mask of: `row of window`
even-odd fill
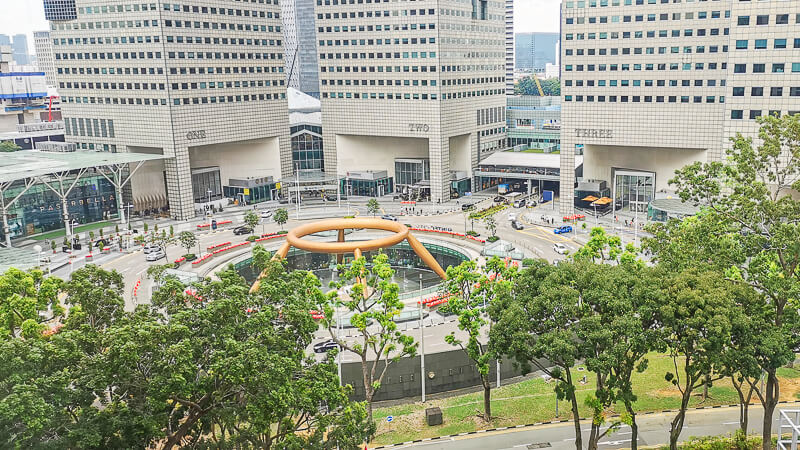
[[[430,8],[432,9],[388,10],[372,10],[352,12],[317,13],[317,20],[322,20],[354,18],[388,17],[395,16],[414,16],[435,15],[437,10]]]
[[[703,45],[699,45],[695,47],[691,46],[651,47],[640,47],[602,48],[598,49],[590,48],[585,49],[581,48],[571,49],[565,49],[565,56],[571,56],[575,55],[580,56],[586,55],[591,56],[597,55],[604,56],[608,54],[615,56],[620,54],[624,55],[628,55],[632,54],[637,55],[645,54],[649,55],[660,54],[676,54],[680,53],[689,54],[693,53],[693,48],[696,53],[706,53],[707,48],[709,53],[719,53],[720,47],[716,45],[707,46]],[[728,46],[724,44],[721,48],[723,53],[728,52]],[[800,39],[797,43],[800,44]]]
[[[699,62],[697,63],[664,63],[654,64],[650,63],[644,64],[627,64],[591,64],[585,65],[581,64],[575,65],[568,64],[564,66],[564,72],[572,72],[573,70],[577,72],[587,71],[592,72],[596,70],[601,72],[606,70],[613,71],[621,70],[622,71],[639,71],[643,70],[647,71],[660,70],[682,70],[686,71],[693,70],[717,70],[718,67],[724,70],[727,68],[727,63],[718,63],[714,62],[706,63]]]
[[[789,14],[777,14],[775,17],[775,25],[788,25],[790,17]],[[757,15],[755,23],[757,25],[769,25],[770,21],[770,15]],[[737,25],[742,26],[750,25],[750,16],[737,16]],[[800,14],[796,14],[795,19],[795,23],[800,23]]]
[[[436,37],[424,38],[412,38],[376,39],[344,40],[319,40],[318,43],[321,47],[328,46],[353,45],[351,46],[360,45],[406,45],[429,44],[436,44]]]
[[[325,73],[329,73],[336,72],[340,73],[359,72],[381,72],[385,71],[390,72],[390,68],[393,67],[395,72],[400,71],[400,66],[352,66],[320,66],[320,72]],[[447,72],[501,71],[503,71],[505,65],[499,64],[486,64],[484,65],[449,65],[441,66],[441,72]],[[418,71],[423,72],[429,71],[436,72],[436,66],[402,66],[402,72],[414,72]]]
[[[773,41],[773,49],[787,49],[787,38],[774,38]],[[754,39],[753,42],[753,49],[768,49],[768,39]],[[749,40],[736,40],[736,45],[735,47],[737,50],[748,49],[749,44]],[[798,39],[794,39],[794,48],[800,48],[800,38],[796,38]]]
[[[621,18],[623,23],[636,22],[642,22],[646,21],[651,22],[658,20],[662,21],[673,20],[695,20],[695,12],[687,12],[683,13],[677,12],[673,13],[667,13],[639,15],[610,16],[612,23],[619,23]],[[565,19],[565,25],[582,24],[609,23],[609,16],[591,16],[589,17],[569,17]],[[722,11],[711,11],[710,13],[703,11],[697,13],[697,19],[718,19],[723,17]],[[724,18],[730,18],[731,13],[729,9],[724,12]]]
[[[764,63],[752,63],[752,73],[766,73],[768,65]],[[786,63],[772,63],[771,66],[771,73],[784,73],[786,68]],[[739,64],[734,64],[734,73],[747,73],[747,64],[741,63]],[[791,63],[792,72],[800,72],[800,68],[799,63]]]
[[[184,83],[171,83],[172,90],[207,89],[240,88],[256,88],[285,85],[285,80],[255,80],[233,81],[216,81]],[[125,90],[166,90],[166,83],[130,83],[86,82],[61,82],[58,87],[69,89],[86,89]]]
[[[610,80],[564,80],[564,87],[572,87],[574,82],[574,87],[607,87],[693,87],[707,87],[726,86],[726,79],[719,80],[719,85],[716,79],[701,80],[703,79],[689,80],[677,80],[673,79],[667,80],[629,80],[625,79],[619,80],[614,79]]]
[[[187,28],[203,29],[239,31],[258,31],[265,32],[269,29],[267,25],[234,23],[216,22],[184,21],[164,19],[164,27]],[[274,30],[280,32],[280,27],[275,25]]]
[[[198,14],[198,13],[209,14],[229,15],[230,16],[258,17],[263,18],[265,17],[265,11],[247,10],[242,10],[238,9],[209,7],[192,5],[185,5],[165,3],[162,5],[163,11],[184,12]],[[273,4],[273,0],[267,0],[265,4]],[[274,0],[274,4],[279,5],[278,0]]]
[[[369,85],[374,86],[403,86],[430,86],[434,87],[437,86],[437,80],[425,80],[427,79],[419,80],[416,79],[412,80],[406,79],[402,80],[382,79],[377,80],[373,79],[369,80],[362,79],[344,80],[343,79],[333,80],[321,79],[320,81],[322,86],[336,86],[334,85],[343,86],[360,85],[365,86]]]
[[[569,102],[609,102],[613,103],[617,102],[626,103],[630,102],[633,103],[666,103],[715,103],[719,100],[719,103],[724,103],[726,97],[722,96],[656,96],[619,96],[613,95],[607,96],[601,95],[597,96],[591,95],[564,95],[564,101]]]
[[[744,119],[744,110],[731,110],[731,119]],[[761,110],[749,110],[749,119],[755,119],[763,115]],[[769,110],[767,115],[774,116],[781,116],[781,111],[777,110]],[[800,111],[792,111],[788,111],[788,115],[793,115],[800,114]]]
[[[438,95],[434,93],[430,94],[424,93],[363,93],[341,92],[322,92],[322,98],[333,99],[377,99],[400,100],[438,100]],[[481,97],[485,96],[502,95],[505,93],[505,89],[490,89],[486,90],[470,91],[448,93],[441,93],[442,100]]]
[[[619,39],[621,33],[622,39],[628,39],[632,37],[636,39],[660,37],[658,38],[675,37],[673,38],[685,37],[692,37],[696,35],[697,37],[712,36],[716,36],[720,35],[720,28],[714,28],[708,29],[702,28],[696,29],[686,29],[682,30],[678,29],[668,30],[628,31],[618,32],[601,32],[597,33],[593,32],[589,33],[565,33],[565,40],[594,40]],[[729,35],[729,28],[722,28],[723,35]]]
[[[407,23],[405,24],[383,25],[379,24],[375,25],[367,25],[349,26],[345,25],[341,26],[325,27],[318,27],[318,33],[329,32],[339,32],[352,33],[357,31],[361,32],[384,31],[391,31],[395,32],[400,31],[427,30],[436,30],[436,23]]]
[[[397,52],[393,53],[389,52],[367,53],[347,53],[320,53],[319,55],[320,59],[376,59],[374,58],[383,59],[393,59],[426,58],[436,58],[436,52],[432,51],[428,52],[424,51],[420,52],[415,51],[413,52]]]
[[[566,1],[564,6],[568,9],[578,8],[593,7],[623,6],[667,4],[671,3],[676,4],[687,3],[693,3],[697,0],[617,0],[588,0],[588,2],[584,0],[579,0],[577,1]],[[698,1],[703,2],[708,0],[699,0]],[[716,2],[720,0],[712,0]]]
[[[284,91],[283,93],[252,94],[208,97],[178,98],[173,99],[173,105],[207,104],[243,102],[286,99],[286,95]],[[97,97],[74,97],[66,96],[62,98],[62,103],[81,104],[134,105],[157,106],[163,106],[167,105],[167,99],[163,98],[119,98]]]
[[[120,12],[157,11],[156,3],[139,3],[141,4],[108,5],[80,7],[78,9],[79,14],[85,14],[87,15]],[[212,8],[193,6],[174,4],[165,3],[162,8],[166,11],[170,11],[168,10],[199,13],[197,12],[217,14],[217,8]],[[223,14],[234,15],[234,11],[236,11],[235,15],[242,15],[242,10],[238,10],[219,8],[219,14]],[[279,5],[278,0],[257,0],[261,4],[272,4]],[[247,11],[243,14],[248,15],[251,11]],[[252,0],[252,4],[257,2]]]
[[[235,66],[213,67],[173,67],[169,69],[169,73],[173,75],[216,74],[241,74],[279,73],[283,73],[283,65],[277,66],[251,66],[241,67]],[[163,75],[164,71],[164,67],[156,67],[144,68],[134,67],[116,68],[112,67],[106,68],[91,67],[87,68],[82,68],[75,67],[69,68],[57,67],[58,74],[87,75]]]
[[[169,59],[216,59],[225,60],[229,59],[238,60],[283,60],[283,53],[247,53],[225,52],[177,52],[171,51],[166,53]],[[134,59],[162,59],[162,52],[101,52],[55,53],[55,60],[111,60]]]
[[[784,92],[784,87],[770,87],[769,90],[770,97],[782,97]],[[759,97],[764,96],[764,87],[750,87],[750,96]],[[745,87],[733,87],[732,92],[732,96],[736,97],[745,96]],[[800,87],[789,87],[789,95],[795,97],[800,96]]]
[[[79,118],[71,117],[64,120],[65,128],[65,134],[79,136],[104,137],[115,138],[114,122],[113,120],[99,119]]]

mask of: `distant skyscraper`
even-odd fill
[[[514,0],[505,0],[505,15],[506,49],[505,53],[506,75],[506,95],[513,95],[514,90],[515,48],[514,21]]]
[[[38,31],[33,33],[34,37],[34,44],[37,60],[37,64],[40,70],[45,72],[48,86],[56,86],[55,68],[52,42],[51,40],[49,31]]]
[[[27,36],[24,34],[17,34],[13,36],[12,48],[13,50],[13,58],[17,65],[26,65],[30,64],[30,57],[28,47]]]
[[[284,29],[285,60],[288,85],[312,96],[319,99],[319,80],[316,50],[316,38],[314,0],[285,0],[281,2],[282,17]]]
[[[10,46],[11,44],[11,39],[8,35],[2,34],[0,34],[0,46]]]
[[[547,63],[555,64],[557,59],[555,50],[559,37],[559,33],[517,33],[515,42],[516,64],[516,69],[525,69],[540,72],[544,71]]]

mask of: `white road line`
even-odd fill
[[[723,425],[738,425],[740,424],[739,421],[735,421],[733,422],[725,422],[721,424]]]

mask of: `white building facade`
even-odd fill
[[[132,182],[132,199],[135,209],[163,209],[168,202],[170,215],[179,219],[194,217],[197,203],[222,197],[221,186],[232,178],[279,177],[291,170],[282,25],[278,0],[251,2],[224,0],[184,0],[180,2],[160,2],[113,4],[103,0],[45,1],[45,12],[50,11],[51,34],[67,139],[88,150],[149,152],[174,157],[163,163],[149,163],[138,172]]]
[[[776,0],[756,2],[733,0],[702,1],[610,0],[562,1],[561,63],[562,91],[561,212],[567,214],[573,211],[574,154],[584,153],[584,179],[608,181],[615,210],[646,212],[649,201],[670,190],[668,182],[676,170],[692,162],[720,160],[736,132],[757,137],[756,116],[772,113],[786,114],[800,112],[800,3]]]
[[[353,171],[387,172],[389,177],[394,177],[396,191],[415,191],[416,198],[430,198],[433,202],[450,200],[454,184],[472,177],[472,170],[481,158],[502,147],[505,139],[505,4],[501,1],[424,0],[411,2],[390,2],[386,0],[317,0],[316,15],[326,173],[336,171],[343,178]]]
[[[514,95],[514,81],[515,59],[515,44],[514,21],[514,0],[505,0],[505,14],[506,52],[505,56],[506,72],[506,95]]]
[[[52,42],[49,31],[37,31],[33,33],[34,39],[34,46],[36,54],[37,64],[38,68],[45,73],[48,86],[57,86],[55,74],[55,68]]]

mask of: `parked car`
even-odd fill
[[[146,255],[146,261],[156,261],[163,258],[166,258],[166,254],[163,250],[159,248],[159,249],[150,253]]]
[[[263,219],[267,219],[271,218],[273,214],[272,210],[268,210],[266,209],[261,211],[260,216]]]
[[[332,338],[328,340],[320,343],[315,344],[313,347],[315,353],[324,353],[330,350],[338,348],[338,346]]]
[[[159,245],[153,244],[149,244],[145,245],[144,249],[143,249],[145,254],[149,254],[156,251],[160,251],[161,247]]]
[[[385,220],[396,221],[394,222],[398,221],[398,218],[396,216],[392,215],[384,215],[380,217]]]
[[[234,235],[240,235],[251,234],[254,230],[248,226],[239,226],[233,230]]]
[[[563,234],[568,233],[573,231],[572,226],[563,226],[555,228],[554,231],[555,234]]]
[[[327,201],[331,202],[335,202],[339,200],[339,199],[343,200],[347,200],[347,196],[344,194],[340,194],[337,198],[337,194],[326,194],[324,198]]]
[[[520,223],[515,220],[514,219],[511,223],[512,228],[516,230],[521,230],[525,228],[520,224]]]
[[[463,211],[468,211],[474,207],[474,204],[469,203],[465,203],[461,205],[462,212]]]
[[[567,253],[568,249],[563,243],[555,243],[553,246],[553,250],[557,253],[562,255]]]

